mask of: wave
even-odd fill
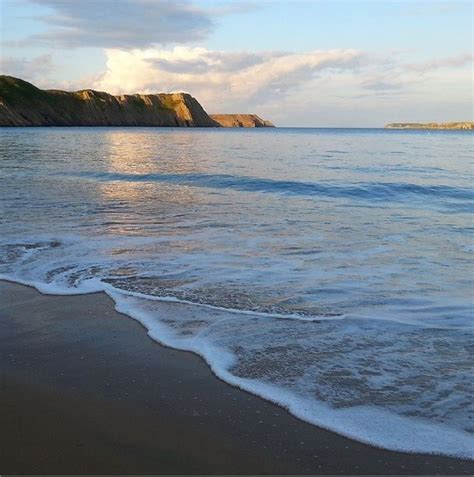
[[[279,384],[274,384],[258,378],[239,375],[237,350],[223,344],[222,334],[226,335],[226,324],[235,322],[228,314],[240,313],[238,310],[227,310],[214,307],[201,307],[201,312],[196,312],[195,304],[189,304],[170,299],[145,296],[135,293],[128,293],[93,278],[76,290],[61,286],[9,276],[1,275],[0,279],[11,281],[34,287],[44,294],[66,295],[104,292],[113,299],[117,311],[138,321],[144,326],[150,338],[166,346],[185,351],[190,351],[204,358],[215,375],[229,384],[261,397],[282,407],[302,420],[355,440],[377,447],[403,452],[416,453],[439,454],[474,460],[474,438],[468,432],[420,417],[400,415],[391,411],[369,403],[343,407],[333,407],[317,399],[311,399]],[[188,326],[180,330],[174,323],[206,323],[205,329],[190,330]]]
[[[470,388],[467,368],[471,362],[467,351],[470,340],[468,330],[406,325],[395,321],[384,321],[380,309],[375,316],[356,316],[352,313],[339,316],[300,316],[296,314],[262,313],[250,310],[231,309],[204,303],[191,302],[171,296],[156,296],[143,293],[146,289],[125,290],[108,281],[110,270],[107,260],[99,263],[99,256],[91,261],[77,255],[77,248],[87,247],[96,251],[102,247],[98,242],[57,236],[48,240],[45,235],[42,242],[30,242],[25,237],[14,247],[6,247],[5,259],[11,272],[0,274],[0,278],[32,286],[46,294],[66,295],[105,292],[114,300],[117,310],[141,322],[151,338],[167,346],[196,353],[203,357],[215,374],[226,382],[280,405],[302,420],[374,446],[407,452],[444,454],[474,459],[469,411]],[[52,256],[72,256],[75,266],[70,267],[67,262],[57,263]],[[125,240],[122,246],[130,247],[132,242],[147,243],[147,238]]]
[[[310,322],[335,321],[349,319],[364,321],[396,322],[406,326],[444,330],[455,329],[471,329],[471,304],[446,305],[435,302],[384,297],[384,309],[378,309],[375,315],[371,309],[357,309],[354,303],[349,307],[300,307],[297,303],[281,305],[281,301],[260,301],[244,289],[232,296],[232,286],[225,285],[221,276],[215,278],[219,283],[218,290],[211,286],[209,290],[204,286],[179,288],[189,280],[186,272],[166,269],[161,270],[158,262],[147,263],[143,256],[138,259],[130,257],[130,250],[156,245],[159,239],[144,237],[98,237],[86,239],[78,235],[68,233],[64,234],[44,234],[20,237],[16,240],[0,240],[0,279],[33,286],[43,293],[66,295],[90,293],[115,290],[122,294],[154,301],[181,303],[211,310],[218,310],[234,314]],[[322,293],[339,294],[341,289],[321,288]],[[146,252],[153,257],[153,247]],[[265,293],[270,293],[275,290],[271,286]],[[304,252],[296,249],[292,254]],[[107,255],[114,250],[112,257]],[[179,267],[176,261],[174,267]]]
[[[247,192],[273,193],[297,196],[314,196],[382,202],[396,202],[411,203],[415,200],[433,201],[446,208],[461,211],[472,211],[474,203],[474,192],[471,188],[456,187],[445,185],[432,185],[428,186],[408,183],[371,182],[353,184],[349,183],[310,182],[282,180],[225,174],[184,173],[183,174],[161,173],[135,174],[104,172],[86,172],[66,174],[54,174],[74,178],[80,178],[104,182],[160,182],[218,189],[229,189]]]

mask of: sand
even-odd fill
[[[437,456],[397,453],[368,446],[300,421],[281,408],[220,381],[197,355],[164,347],[151,340],[142,326],[135,321],[114,311],[112,300],[104,294],[73,296],[45,296],[30,287],[0,281],[0,362],[1,376],[0,403],[0,474],[289,474],[474,474],[474,462]]]

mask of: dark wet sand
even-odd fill
[[[0,362],[1,372],[0,407],[0,474],[172,474],[260,474],[264,473],[281,474],[474,474],[474,463],[446,457],[404,454],[372,448],[302,422],[277,406],[226,384],[216,378],[200,358],[192,354],[166,348],[149,339],[140,324],[114,311],[112,301],[104,294],[81,296],[44,296],[31,288],[0,281]]]

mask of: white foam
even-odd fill
[[[226,382],[281,406],[302,420],[359,441],[375,446],[403,452],[418,453],[444,454],[463,458],[474,459],[474,437],[469,433],[453,429],[447,425],[435,424],[425,419],[401,416],[376,407],[366,406],[358,406],[342,409],[334,409],[318,401],[305,399],[286,389],[253,379],[245,379],[234,375],[228,370],[236,363],[236,357],[231,353],[210,342],[206,335],[198,335],[188,339],[179,339],[155,316],[140,307],[139,302],[121,293],[107,291],[114,300],[118,311],[132,317],[145,326],[150,337],[166,346],[194,352],[203,357],[217,376]]]
[[[144,293],[119,289],[101,279],[105,272],[93,277],[87,277],[87,268],[98,263],[107,271],[108,262],[95,252],[102,246],[99,241],[88,243],[75,239],[73,260],[76,265],[73,270],[81,278],[72,280],[67,266],[71,261],[65,250],[48,252],[47,247],[25,250],[17,265],[17,273],[0,273],[0,279],[17,282],[34,287],[44,294],[71,295],[105,292],[115,301],[117,310],[141,322],[151,338],[163,344],[177,349],[191,351],[203,357],[217,376],[228,383],[282,406],[300,419],[370,445],[399,451],[442,454],[474,459],[474,437],[455,423],[444,422],[399,414],[388,408],[370,404],[370,397],[365,405],[348,405],[336,407],[316,398],[308,398],[309,391],[299,382],[291,386],[283,380],[270,381],[266,376],[252,379],[233,372],[242,357],[232,351],[233,346],[240,343],[221,339],[242,331],[253,320],[266,319],[267,326],[273,327],[278,323],[297,321],[314,327],[299,343],[304,347],[313,332],[323,331],[321,327],[339,323],[349,328],[351,338],[361,341],[362,354],[366,355],[370,347],[364,348],[364,323],[379,323],[381,339],[387,327],[404,327],[408,324],[421,328],[430,328],[423,323],[398,320],[395,313],[377,316],[354,315],[306,317],[298,314],[264,313],[248,310],[241,310],[188,301],[171,296],[151,296]],[[245,343],[251,353],[256,350],[265,353],[265,347],[258,348],[258,334],[252,342],[252,328],[248,328]],[[389,385],[394,373],[400,372],[395,365],[391,376],[366,377],[380,386],[385,379]],[[325,345],[337,344],[331,341],[346,338],[336,333],[328,335]],[[54,271],[51,281],[46,283],[45,278],[50,271]],[[110,250],[110,240],[104,240],[103,247]],[[356,376],[359,370],[355,367],[349,372]],[[382,359],[383,366],[390,367],[391,363]],[[334,356],[334,364],[338,365],[339,356]],[[96,254],[91,258],[87,255],[91,250]],[[319,382],[315,386],[323,387],[327,383]],[[385,319],[392,324],[383,325]],[[401,350],[394,346],[395,353]],[[398,336],[392,335],[392,342]],[[307,347],[300,352],[308,352]],[[319,374],[311,374],[311,379]],[[44,257],[38,256],[46,252]],[[403,378],[403,372],[398,377]]]
[[[334,316],[320,315],[312,315],[308,316],[295,313],[285,313],[259,312],[251,310],[239,309],[222,307],[203,303],[198,303],[187,300],[179,299],[172,296],[161,296],[149,295],[138,292],[129,291],[120,289],[120,294],[131,296],[138,298],[143,298],[148,300],[183,304],[213,310],[223,311],[229,313],[242,315],[255,316],[270,318],[293,319],[310,322],[321,321],[327,320],[331,321],[344,319],[347,315],[338,315]],[[114,287],[106,284],[103,291],[116,290]]]
[[[24,285],[33,287],[43,294],[48,295],[62,295],[66,296],[77,295],[82,295],[102,292],[106,290],[102,281],[96,278],[82,281],[79,287],[69,287],[54,282],[52,283],[46,283],[39,280],[29,279],[23,279],[11,274],[0,274],[0,280],[2,280],[17,283]]]

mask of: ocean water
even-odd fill
[[[114,300],[118,310],[145,324],[150,337],[166,345],[199,353],[221,379],[277,403],[304,420],[361,441],[393,450],[434,453],[474,458],[473,353],[473,192],[474,136],[470,132],[319,129],[272,129],[246,130],[122,128],[4,128],[0,130],[0,278],[32,285],[43,293],[76,294],[105,290]]]

